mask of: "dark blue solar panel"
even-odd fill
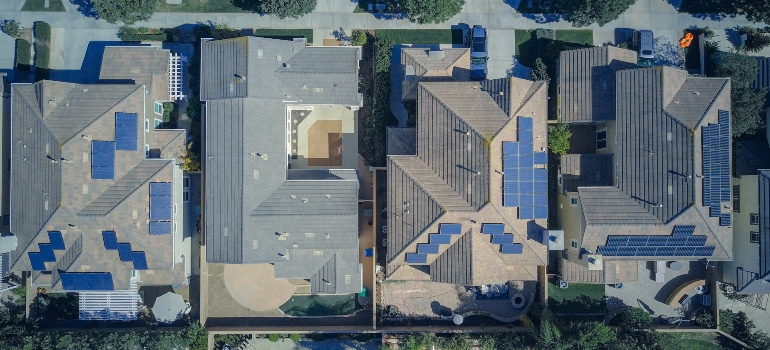
[[[168,221],[151,221],[149,224],[149,234],[153,235],[157,235],[168,234],[172,233],[172,222]]]
[[[520,204],[520,198],[518,194],[512,194],[510,195],[506,195],[504,196],[503,205],[506,207],[518,207]]]
[[[64,290],[76,291],[85,290],[114,290],[114,287],[112,277],[110,273],[84,273],[80,272],[76,273],[65,272],[61,272],[60,276]]]
[[[519,170],[518,166],[516,167],[506,168],[504,172],[504,181],[507,182],[518,182],[519,174]],[[518,165],[518,157],[516,161]]]
[[[534,189],[534,193],[539,194],[546,194],[548,190],[547,191],[548,186],[546,181],[535,181],[533,191]]]
[[[655,256],[655,253],[657,248],[655,247],[638,247],[636,255],[639,256]]]
[[[534,169],[530,168],[523,168],[519,169],[519,181],[524,182],[532,182],[534,178]]]
[[[659,247],[656,252],[654,256],[672,256],[675,254],[676,248],[674,247]]]
[[[692,236],[694,232],[696,226],[692,225],[678,225],[674,227],[673,231],[673,235],[676,236]]]
[[[116,113],[115,137],[116,149],[119,150],[124,150],[133,151],[137,150],[138,138],[138,115],[134,113]]]
[[[533,144],[531,143],[520,143],[519,150],[519,154],[522,155],[533,155]]]
[[[548,201],[547,194],[535,194],[534,197],[534,206],[546,206],[548,205]]]
[[[60,231],[48,231],[49,240],[51,245],[54,250],[65,250],[65,246],[62,234]]]
[[[451,236],[447,235],[434,234],[430,234],[429,237],[429,243],[432,244],[449,244],[451,241]]]
[[[650,236],[648,239],[647,245],[650,246],[666,246],[669,238],[668,236]]]
[[[523,250],[523,244],[519,243],[515,243],[513,244],[505,244],[501,245],[501,253],[504,254],[522,254]]]
[[[118,249],[120,260],[125,262],[126,261],[133,261],[133,254],[131,249],[131,245],[128,243],[119,243],[118,245]]]
[[[171,183],[165,182],[154,182],[150,184],[150,196],[172,196],[172,187]]]
[[[534,218],[539,219],[549,218],[548,217],[548,208],[544,206],[538,206],[534,207]]]
[[[530,206],[521,206],[523,207],[519,207],[518,218],[521,219],[533,219],[534,217],[534,208]]]
[[[519,158],[519,167],[522,168],[531,168],[535,165],[534,164],[533,156],[531,154],[529,155],[521,155]]]
[[[418,244],[418,248],[417,250],[418,254],[438,254],[439,250],[439,245],[431,244]]]
[[[148,268],[145,252],[141,251],[137,251],[132,253],[133,257],[134,267],[135,270],[147,270]]]
[[[617,256],[634,256],[636,255],[637,247],[618,247],[617,250]]]
[[[617,247],[611,246],[599,246],[598,249],[598,254],[608,256],[615,256],[617,252]]]
[[[518,117],[518,129],[521,130],[532,130],[533,128],[533,119],[530,117]]]
[[[28,255],[31,265],[33,270],[38,271],[45,271],[46,269],[45,262],[41,253],[33,252],[29,252]]]
[[[173,212],[172,201],[172,197],[168,196],[150,196],[150,220],[171,220]]]
[[[722,213],[719,217],[720,222],[719,223],[720,226],[730,226],[731,224],[731,214],[727,213],[723,214]]]
[[[629,236],[609,236],[608,238],[607,245],[610,246],[625,246],[628,241]]]
[[[670,246],[684,246],[686,243],[689,237],[683,236],[670,236],[667,245]]]
[[[542,165],[547,164],[548,159],[547,154],[546,152],[534,152],[534,163],[536,164],[540,164]]]
[[[712,256],[715,249],[715,246],[706,246],[704,247],[696,247],[693,254],[695,256]]]
[[[719,110],[718,111],[718,122],[721,124],[729,124],[729,120],[730,116],[729,111]]]
[[[507,173],[509,169],[514,169],[518,167],[518,163],[519,155],[517,154],[507,154],[503,156],[503,165],[505,169],[504,173]]]
[[[44,262],[56,262],[56,259],[55,254],[53,248],[50,244],[45,243],[42,243],[38,244],[40,252]]]
[[[706,242],[707,237],[705,236],[691,236],[693,237],[688,237],[688,239],[685,245],[688,246],[704,246]]]
[[[520,142],[532,143],[533,141],[533,131],[531,130],[522,130],[520,129],[518,133]]]
[[[628,241],[627,246],[646,246],[647,244],[648,237],[646,236],[629,236],[629,240]]]
[[[406,262],[409,264],[425,264],[427,261],[427,255],[423,254],[406,253]]]
[[[535,170],[534,168],[534,177],[535,181],[538,181],[547,182],[548,178],[548,176],[547,169],[540,168],[536,168]]]
[[[520,182],[519,184],[519,188],[520,192],[523,198],[525,195],[529,197],[529,199],[522,198],[522,202],[525,203],[532,203],[533,201],[532,197],[534,192],[534,183],[532,182]]]
[[[674,256],[679,256],[686,257],[693,256],[694,250],[697,248],[693,247],[677,247]]]
[[[503,154],[507,155],[510,154],[514,154],[514,155],[518,154],[519,146],[518,142],[503,142]]]
[[[115,148],[115,142],[105,141],[92,141],[92,152],[91,167],[92,165],[91,173],[92,179],[114,179]]]
[[[442,234],[460,234],[462,229],[462,228],[461,224],[440,224],[439,233]]]
[[[112,231],[103,231],[102,234],[105,248],[109,250],[117,250],[118,248],[118,241],[116,236],[116,232]]]
[[[485,234],[503,234],[504,232],[504,224],[496,223],[483,223],[481,231]]]
[[[515,237],[511,234],[493,234],[492,237],[492,243],[495,244],[512,244]]]

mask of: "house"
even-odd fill
[[[358,163],[356,110],[362,105],[362,96],[358,91],[358,68],[361,47],[307,47],[304,38],[292,41],[251,37],[240,37],[235,39],[203,41],[201,51],[201,101],[205,101],[205,151],[204,155],[206,258],[209,263],[236,264],[274,264],[276,278],[292,280],[314,294],[344,294],[362,291],[362,268],[359,262],[358,221]]]
[[[560,120],[571,125],[573,143],[569,153],[562,157],[559,176],[558,219],[568,248],[563,252],[560,270],[565,282],[614,283],[637,280],[638,260],[731,260],[733,256],[732,218],[730,177],[730,81],[725,78],[689,77],[685,71],[664,67],[641,69],[624,69],[633,54],[610,46],[562,52],[560,80]],[[616,59],[608,58],[613,51]]]
[[[547,190],[547,88],[545,83],[513,78],[504,78],[477,82],[420,82],[417,87],[418,114],[416,152],[410,155],[389,155],[387,165],[388,175],[386,273],[388,280],[425,281],[463,286],[480,286],[518,281],[538,281],[538,267],[547,265],[548,246],[541,244],[541,235],[547,226],[548,211]]]
[[[150,128],[153,100],[146,97],[158,90],[168,92],[168,85],[147,80],[138,84],[125,82],[120,84],[78,84],[44,80],[33,84],[13,84],[11,92],[11,158],[10,201],[15,204],[10,209],[10,230],[18,240],[18,245],[9,254],[10,270],[18,274],[31,270],[30,285],[56,292],[135,291],[138,285],[185,285],[191,270],[190,238],[184,235],[182,195],[183,172],[177,164],[185,152],[186,134],[184,130]],[[122,52],[140,57],[149,49],[126,47]],[[161,62],[153,68],[169,77],[168,62]],[[166,56],[171,54],[166,50],[151,49]],[[108,55],[102,67],[112,66]],[[131,317],[136,318],[135,305]],[[110,76],[107,70],[101,77]]]
[[[401,64],[405,75],[402,84],[402,99],[407,100],[413,100],[417,99],[417,89],[419,82],[440,81],[470,81],[470,48],[446,48],[438,50],[434,50],[427,48],[403,48],[401,51]]]
[[[770,151],[767,140],[761,137],[754,139],[742,139],[734,141],[734,163],[732,181],[732,199],[734,242],[734,250],[741,253],[735,255],[733,261],[726,261],[722,263],[722,282],[732,285],[735,292],[742,294],[770,294],[770,284],[769,280],[770,264],[767,260],[770,238],[768,230],[769,225],[765,224],[770,217],[768,214],[770,197],[770,170],[770,157],[767,156]]]

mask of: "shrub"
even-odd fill
[[[281,337],[277,334],[269,334],[268,339],[272,342],[278,342],[280,338]]]
[[[40,41],[50,42],[51,38],[51,27],[47,22],[39,21],[35,23],[34,29],[35,33],[35,38]]]
[[[140,27],[123,26],[119,28],[118,37],[123,41],[167,41],[168,37],[166,31],[163,29],[156,29],[152,28]]]
[[[21,39],[16,39],[16,68],[25,71],[30,71],[31,51],[31,44],[27,40]]]
[[[545,81],[546,83],[550,82],[550,77],[548,76],[547,69],[546,65],[543,63],[541,58],[537,58],[535,64],[535,68],[531,72],[531,80],[536,81]]]
[[[565,155],[570,147],[570,139],[572,135],[567,125],[568,124],[558,124],[554,126],[549,126],[548,131],[548,146],[552,153],[559,155]]]
[[[175,107],[174,103],[170,102],[164,102],[163,105],[163,116],[162,118],[164,123],[168,123],[170,121],[171,117],[171,113],[174,111]]]
[[[652,316],[648,312],[641,308],[636,307],[632,307],[624,311],[620,316],[620,326],[625,329],[630,330],[645,330],[649,329],[652,324]]]
[[[367,41],[367,36],[365,32],[360,30],[356,30],[352,32],[351,39],[351,44],[354,46],[363,46]]]
[[[301,340],[303,338],[301,334],[291,334],[289,337],[292,341],[297,342]]]
[[[716,326],[714,318],[710,311],[707,309],[705,309],[699,313],[695,316],[695,320],[697,324],[703,327],[708,328],[713,328]]]
[[[24,28],[19,23],[14,20],[7,20],[2,23],[2,28],[3,32],[10,36],[14,38],[19,38],[22,36]]]
[[[746,26],[738,27],[738,30],[741,35],[745,34],[747,38],[742,49],[747,52],[754,53],[758,52],[770,45],[770,36],[767,35],[754,28]]]

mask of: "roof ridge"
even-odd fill
[[[436,92],[429,87],[433,84],[425,84],[421,82],[417,84],[423,87],[433,98],[434,102],[435,101],[452,113],[455,116],[460,119],[472,130],[477,134],[486,140],[487,136],[481,131],[471,122],[465,117],[452,108],[439,97]],[[481,98],[488,98],[501,112],[504,115],[510,120],[510,118],[494,100],[487,94],[485,92]],[[493,135],[500,131],[499,128]],[[461,82],[464,83],[469,83],[467,82]],[[439,86],[438,84],[435,85]]]
[[[111,208],[101,215],[105,216],[108,215],[140,187],[152,178],[152,177],[172,163],[170,160],[160,159],[145,159],[138,164],[122,177],[116,181],[95,199],[81,210],[77,215],[99,215],[101,214],[96,214],[84,213],[91,205],[96,203],[101,198],[105,195],[113,188],[119,185],[125,185],[120,181],[133,174],[134,175],[143,171],[153,171],[145,179],[140,182],[129,192]],[[155,163],[159,161],[162,161],[166,163],[157,168],[146,167],[148,168],[137,169],[141,166],[145,164]]]
[[[710,101],[708,106],[701,117],[695,125],[694,128],[698,128],[696,127],[701,124],[706,115],[710,113],[715,102],[722,94],[729,80],[725,79],[722,84],[719,90],[715,95],[712,100],[713,101]],[[730,108],[731,110],[730,112],[732,113],[732,108]],[[689,78],[687,79],[691,79],[693,78]]]
[[[391,156],[392,158],[403,158],[412,157],[415,161],[419,162],[418,166],[430,172],[431,177],[435,176],[443,186],[449,188],[451,193],[455,194],[461,201],[467,205],[470,210],[476,211],[470,203],[469,203],[450,185],[418,156],[414,155],[403,156]],[[416,186],[422,190],[441,207],[446,211],[448,211],[446,203],[433,194],[427,188],[423,186],[421,181],[414,181]],[[403,173],[407,175],[410,179],[415,180],[415,176],[409,171],[396,159],[393,163],[400,168]]]
[[[520,110],[524,108],[527,104],[542,87],[547,85],[544,81],[534,81],[530,87],[527,93],[517,109],[508,117],[513,119],[513,116],[518,115]],[[537,86],[533,91],[532,89],[537,84]],[[513,80],[513,77],[508,78]]]

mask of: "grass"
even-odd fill
[[[167,4],[165,0],[158,0],[155,10],[157,12],[174,12],[197,13],[227,13],[252,12],[237,7],[232,4],[231,0],[182,0],[182,4],[173,5],[171,4]]]
[[[294,296],[287,302],[279,307],[282,311],[291,316],[315,316],[338,315],[346,315],[358,310],[360,306],[357,301],[356,294],[351,294],[347,295],[312,295]]]
[[[555,313],[606,313],[608,308],[604,299],[604,284],[590,284],[570,283],[568,289],[561,289],[551,281],[549,281],[548,292],[548,300],[549,308]]]
[[[30,11],[53,12],[65,12],[66,10],[64,7],[62,0],[49,0],[49,7],[45,9],[45,0],[26,0],[21,10],[22,11]]]
[[[463,40],[462,29],[416,29],[412,30],[398,29],[382,29],[375,31],[375,36],[385,35],[391,38],[394,43],[401,44],[462,44]]]
[[[718,341],[718,335],[714,333],[698,332],[677,332],[675,333],[661,333],[661,339],[660,344],[662,348],[669,349],[707,350],[718,350],[723,348]]]
[[[602,284],[590,284],[570,283],[568,289],[561,289],[556,285],[549,282],[549,286],[548,293],[549,299],[553,299],[559,302],[574,299],[581,295],[586,295],[594,299],[601,299],[605,293],[605,286]]]
[[[277,39],[281,39],[290,40],[294,38],[306,38],[308,43],[313,43],[313,29],[254,29],[254,35],[257,36]]]
[[[570,43],[576,43],[574,44],[593,46],[593,34],[592,30],[588,29],[582,29],[578,30],[555,30],[555,40]]]

